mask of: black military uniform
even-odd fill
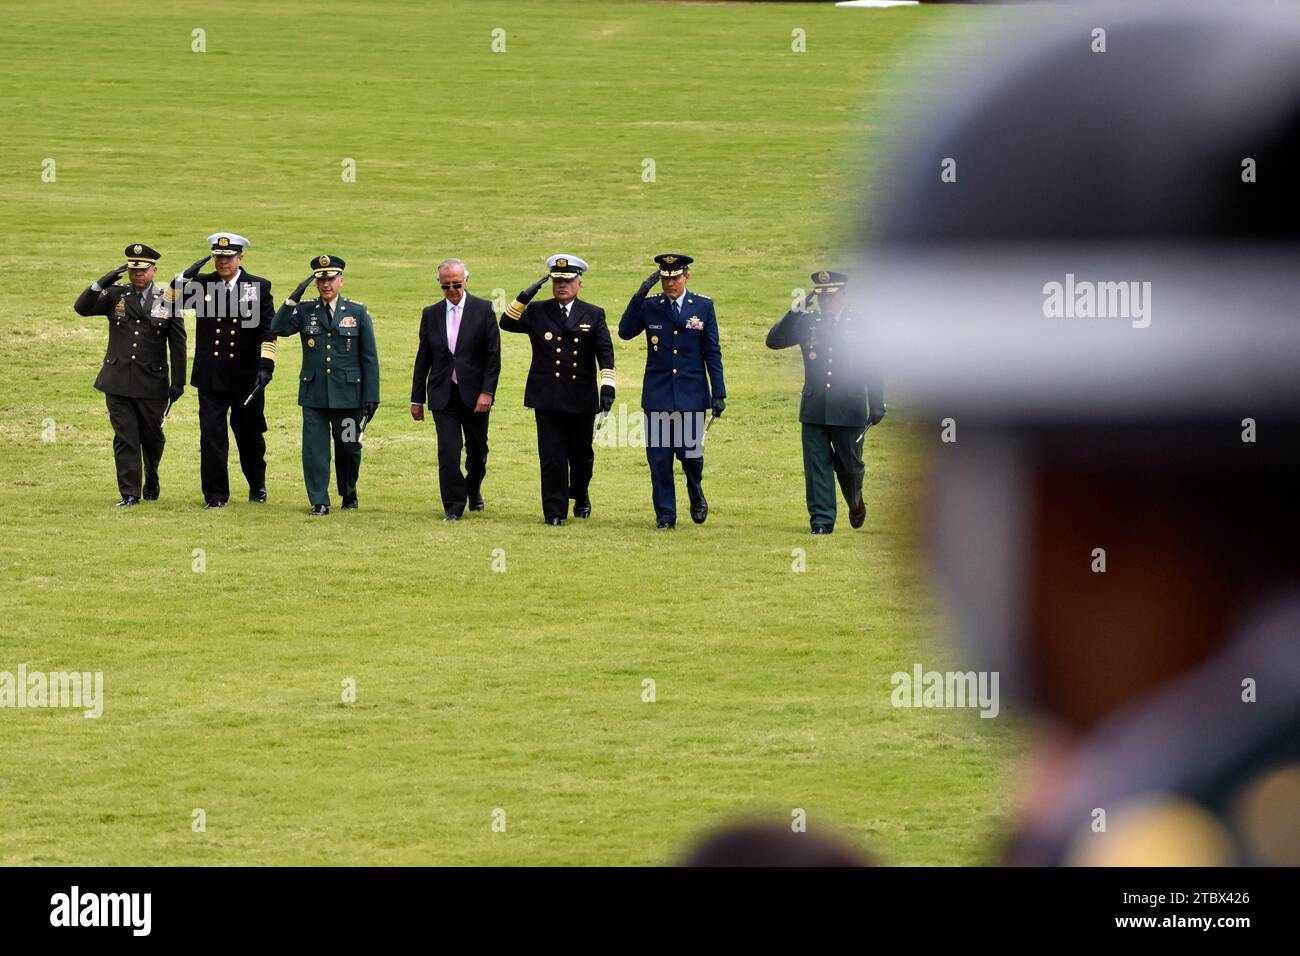
[[[575,281],[588,269],[586,262],[576,257],[559,255],[548,258],[548,275],[524,292],[509,306],[498,323],[503,331],[528,334],[532,344],[532,359],[525,389],[525,405],[535,411],[540,467],[543,514],[547,524],[558,525],[568,516],[570,498],[574,501],[574,517],[587,518],[591,513],[589,486],[594,464],[593,431],[595,412],[612,408],[615,389],[614,352],[603,308],[573,298],[566,309],[556,298],[528,304],[544,279]]]
[[[229,498],[227,415],[238,449],[241,469],[248,483],[250,501],[266,501],[264,386],[269,382],[275,363],[276,337],[270,329],[275,313],[270,281],[240,269],[228,284],[216,271],[196,275],[183,284],[183,306],[195,308],[195,353],[190,383],[198,390],[202,490],[206,507],[223,507]],[[212,256],[242,256],[248,240],[230,233],[217,233],[209,238]]]
[[[770,330],[765,343],[774,350],[799,345],[803,357],[805,378],[800,407],[807,505],[813,534],[831,534],[836,520],[836,478],[849,508],[851,526],[861,527],[867,514],[862,492],[864,469],[862,453],[866,430],[885,415],[883,384],[878,372],[863,368],[859,339],[862,323],[839,301],[848,277],[836,272],[822,271],[813,274],[814,293],[822,297],[823,311],[790,311]]]
[[[114,433],[114,453],[122,507],[137,504],[142,496],[149,501],[159,496],[158,469],[165,441],[162,425],[170,399],[174,401],[183,392],[186,359],[184,319],[175,313],[163,289],[151,282],[140,291],[132,285],[114,285],[124,269],[141,272],[154,269],[161,254],[148,245],[142,243],[126,246],[126,263],[90,285],[76,300],[74,310],[81,316],[102,315],[109,318],[109,336],[106,356],[94,386],[103,392]]]

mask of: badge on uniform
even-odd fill
[[[698,317],[691,317],[686,320],[685,328],[689,330],[703,330],[704,326],[702,320]]]
[[[590,331],[591,327],[590,323],[581,323],[579,326],[580,331],[586,332]]]
[[[350,316],[341,319],[339,323],[339,328],[355,328],[357,325],[357,318]]]
[[[151,317],[155,319],[165,320],[169,318],[168,308],[166,302],[160,297],[151,308]]]
[[[242,301],[246,303],[252,303],[258,301],[257,286],[253,283],[242,283]]]
[[[307,345],[310,349],[315,347],[315,338],[307,338]]]
[[[544,339],[548,341],[553,338],[552,332],[548,331],[544,333]]]
[[[115,314],[119,315],[123,315],[125,312],[125,307],[124,300],[119,299],[115,306]]]

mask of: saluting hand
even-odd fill
[[[519,294],[517,298],[520,303],[527,304],[536,294],[540,288],[549,278],[549,272],[548,272]]]
[[[303,294],[308,286],[313,282],[315,277],[314,275],[306,278],[297,286],[286,301],[296,304],[300,301]]]
[[[660,274],[658,268],[650,276],[646,278],[638,290],[636,297],[641,300],[648,295],[653,286],[659,283],[660,279]]]
[[[101,290],[116,283],[127,269],[125,263],[108,272],[93,283],[96,288]]]
[[[187,281],[192,280],[198,273],[202,266],[208,262],[212,258],[211,253],[194,263],[182,272],[180,277]]]

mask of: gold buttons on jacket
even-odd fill
[[[555,377],[558,378],[560,377],[560,372],[557,371],[555,374]]]

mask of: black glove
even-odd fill
[[[720,417],[725,409],[725,401],[723,397],[715,396],[712,402],[712,410],[715,417]]]
[[[287,301],[296,303],[300,301],[302,296],[306,289],[314,280],[314,275],[306,278],[298,285],[289,297]]]
[[[653,287],[660,282],[660,274],[657,268],[642,284],[636,294],[635,298],[640,299],[644,299]]]
[[[169,399],[173,403],[180,398],[184,391],[184,386],[181,384],[174,384],[170,386],[168,393]]]
[[[192,280],[198,273],[202,266],[212,258],[211,253],[203,258],[195,262],[181,273],[181,278],[187,281]]]
[[[615,389],[611,386],[605,385],[600,388],[600,407],[602,412],[608,412],[612,409],[615,398]]]
[[[872,408],[870,412],[869,424],[873,426],[876,425],[885,417],[886,411],[885,407]]]
[[[266,366],[262,366],[258,368],[256,375],[256,382],[258,387],[264,389],[271,381],[273,377],[273,367]]]
[[[124,264],[110,271],[95,281],[93,286],[100,290],[116,283],[128,267]]]
[[[374,416],[379,406],[379,402],[366,402],[363,406],[365,423],[368,424]]]
[[[550,278],[549,273],[540,278],[517,296],[517,300],[524,305],[528,304],[536,294],[540,288]]]
[[[804,297],[803,307],[802,311],[806,313],[813,311],[813,302],[817,295],[816,289],[814,289],[807,292]]]

